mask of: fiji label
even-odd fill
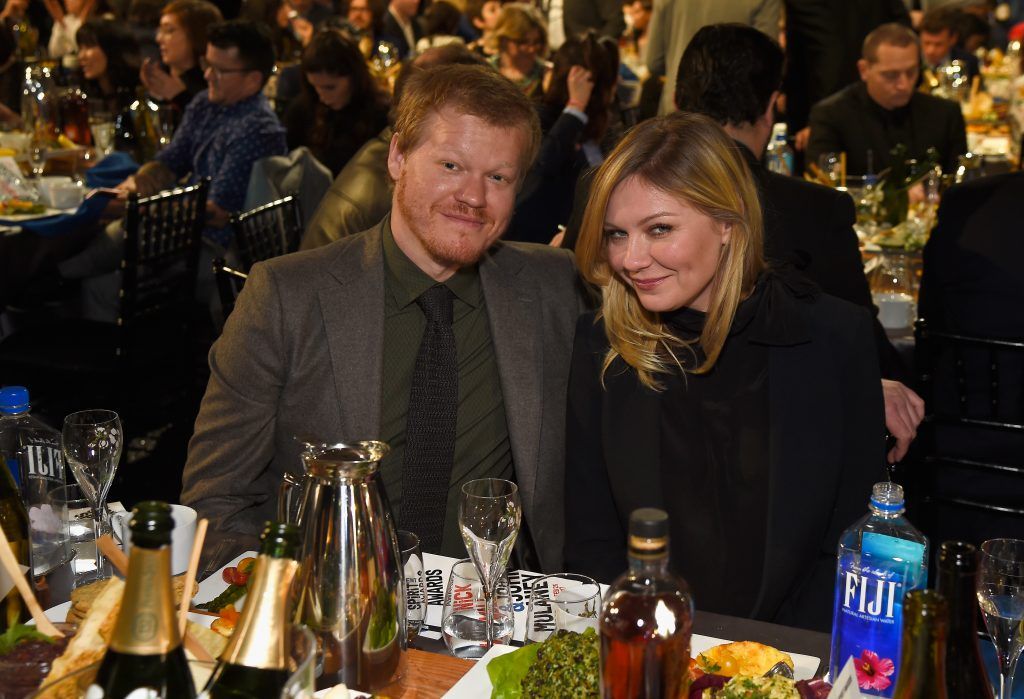
[[[850,657],[854,661],[859,690],[868,696],[891,697],[895,687],[898,670],[902,629],[902,605],[905,592],[924,586],[924,545],[911,541],[868,532],[863,534],[860,558],[852,553],[844,554],[838,561],[831,669],[831,676],[836,678]]]

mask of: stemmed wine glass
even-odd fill
[[[107,496],[120,459],[123,443],[123,431],[118,413],[108,410],[93,409],[72,413],[65,418],[62,435],[63,450],[64,456],[92,510],[97,540],[104,533],[110,530],[110,520],[106,505]],[[102,577],[101,557],[97,548],[97,574]]]
[[[497,584],[505,572],[521,521],[521,507],[517,485],[507,480],[488,478],[469,481],[463,485],[459,508],[459,522],[461,534],[484,588],[486,639],[488,649],[494,644],[494,612],[492,601]]]
[[[1024,565],[1024,540],[1008,539],[994,539],[982,543],[977,580],[977,595],[984,620],[998,656],[1000,676],[999,699],[1010,699],[1012,692],[1012,680],[1024,643]]]

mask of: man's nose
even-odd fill
[[[486,199],[486,191],[484,178],[475,176],[466,176],[457,194],[457,199],[461,202],[473,208],[481,208],[485,205]]]

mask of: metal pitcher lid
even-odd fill
[[[320,477],[365,477],[376,472],[380,461],[390,450],[387,444],[380,441],[369,440],[352,443],[318,444],[307,443],[302,456],[307,472]]]

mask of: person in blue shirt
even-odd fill
[[[211,180],[206,207],[207,225],[204,231],[204,253],[200,262],[201,273],[210,267],[203,260],[224,254],[232,235],[228,218],[243,207],[252,166],[257,159],[286,153],[285,131],[261,91],[274,66],[274,52],[267,28],[251,21],[233,20],[210,26],[206,51],[201,62],[208,87],[191,101],[169,146],[116,187],[120,195],[107,211],[114,214],[133,191],[144,197],[175,186],[181,182],[194,183],[208,176]],[[118,271],[123,254],[124,230],[119,220],[95,237],[82,253],[57,265],[60,275],[67,279],[82,279],[83,308],[85,317],[108,321],[116,318],[120,280]],[[199,294],[201,299],[206,280],[201,276]]]

